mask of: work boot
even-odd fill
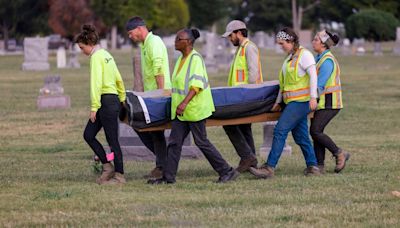
[[[246,159],[241,159],[237,168],[235,169],[239,172],[242,173],[248,171],[250,167],[257,167],[257,164],[258,162],[256,157],[250,156],[252,157],[250,157]]]
[[[234,181],[240,174],[236,169],[231,168],[231,170],[224,175],[219,177],[219,179],[215,182],[218,183],[225,183],[230,181]]]
[[[251,167],[249,168],[249,172],[258,178],[266,179],[271,178],[274,176],[274,168],[268,166],[264,164],[264,165],[258,168]]]
[[[114,166],[110,163],[104,163],[102,167],[102,173],[100,177],[96,179],[96,183],[101,184],[109,180],[113,177],[115,173],[114,170]]]
[[[154,169],[150,171],[151,172],[143,176],[143,178],[150,179],[161,179],[163,177],[163,173],[161,168],[157,167],[154,168]]]
[[[317,166],[319,169],[321,174],[325,174],[326,172],[325,173],[325,169],[324,165],[317,165]]]
[[[307,176],[316,176],[321,175],[321,173],[318,167],[316,166],[308,166],[304,171],[304,175]]]
[[[126,178],[125,180],[124,174],[118,173],[120,172],[115,172],[115,173],[114,177],[109,180],[102,183],[100,184],[105,185],[110,185],[125,184],[126,182]]]
[[[336,160],[336,165],[334,170],[336,174],[342,171],[345,167],[347,161],[350,157],[350,154],[342,150],[338,153],[338,154],[334,156]]]

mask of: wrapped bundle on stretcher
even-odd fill
[[[216,111],[213,114],[209,119],[216,119],[223,120],[250,116],[270,112],[279,91],[279,85],[277,81],[269,81],[262,84],[256,84],[244,85],[236,87],[220,87],[212,88],[212,94]],[[170,121],[171,113],[171,97],[161,90],[147,92],[140,92],[126,91],[127,96],[126,109],[121,111],[120,120],[127,118],[129,123],[134,129],[141,129],[158,126],[166,123]]]

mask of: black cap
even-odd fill
[[[129,31],[134,29],[140,26],[145,26],[145,23],[143,19],[137,16],[136,17],[132,17],[131,20],[130,18],[126,24],[125,29],[126,27],[126,31]]]

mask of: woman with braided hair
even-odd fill
[[[272,111],[279,111],[283,108],[282,113],[274,130],[272,146],[266,163],[259,168],[250,167],[250,172],[258,178],[270,178],[274,176],[274,170],[282,153],[288,134],[291,131],[295,141],[301,148],[307,168],[303,171],[305,175],[319,175],[320,173],[313,148],[309,136],[307,115],[317,108],[317,77],[314,58],[311,52],[299,45],[299,39],[296,33],[290,28],[284,28],[277,33],[276,38],[277,42],[288,55],[284,61],[279,76],[280,86],[280,90]],[[281,103],[283,99],[284,105]]]

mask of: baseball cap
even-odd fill
[[[129,22],[127,22],[125,27],[127,32],[128,31],[129,31],[134,29],[140,26],[145,26],[145,23],[143,19],[139,17],[132,17],[132,18],[127,21]]]
[[[228,37],[233,31],[243,29],[247,29],[245,23],[239,20],[234,20],[230,22],[229,22],[227,26],[226,27],[226,32],[221,36],[224,37]]]

